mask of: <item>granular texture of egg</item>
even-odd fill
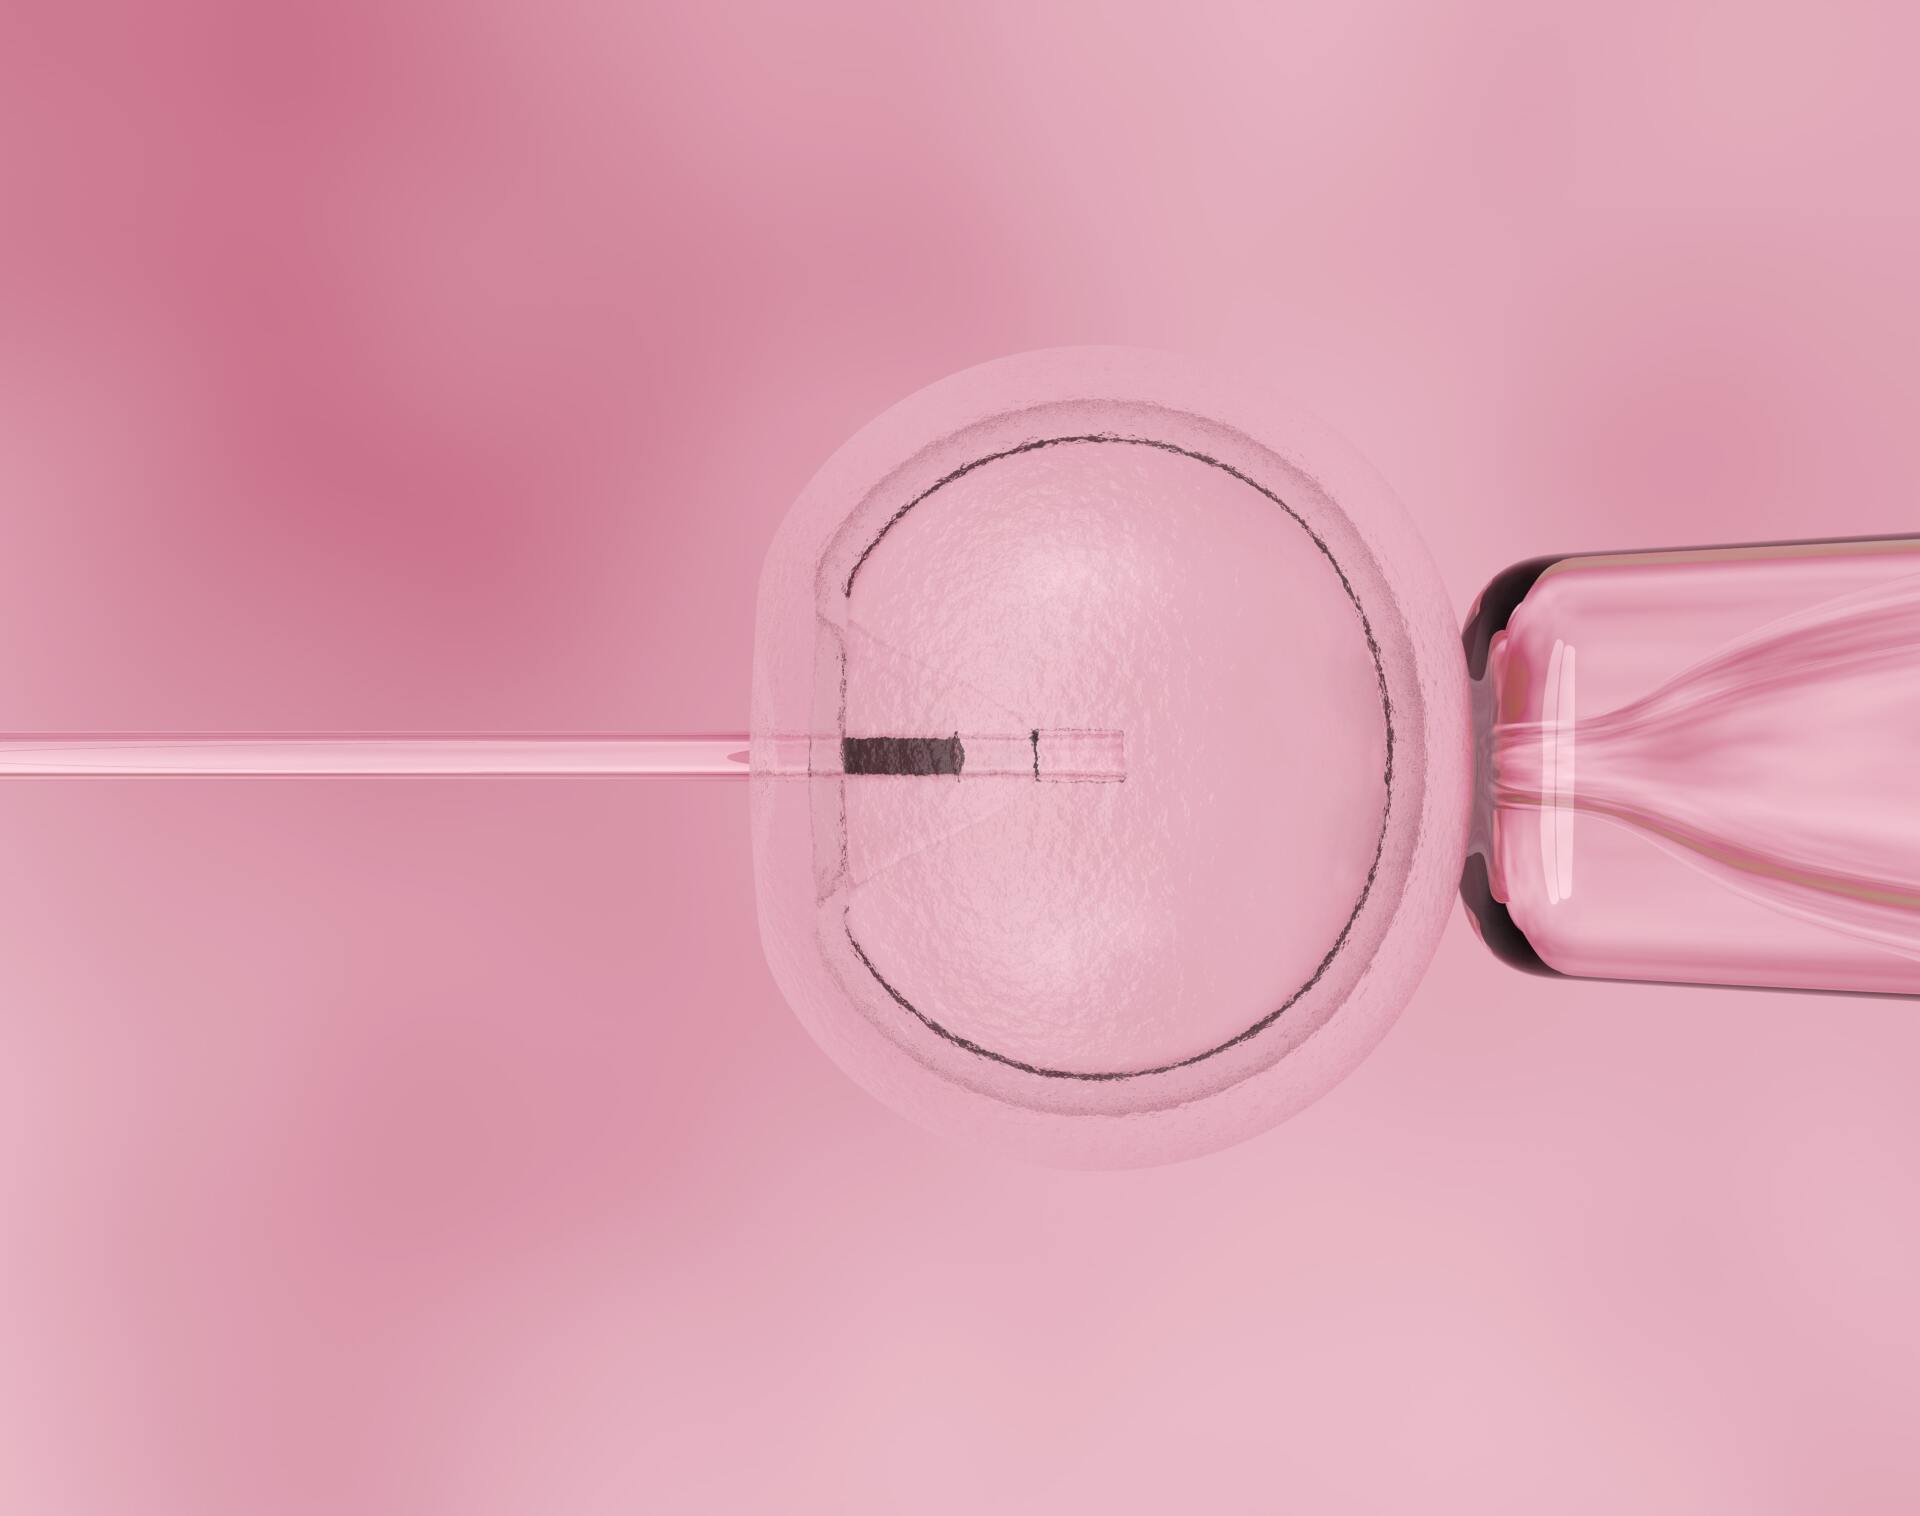
[[[1156,355],[1097,349],[1032,354],[969,371],[903,402],[846,445],[803,494],[772,547],[761,587],[754,700],[756,869],[763,934],[776,978],[813,1035],[860,1084],[917,1121],[1043,1161],[1095,1166],[1155,1162],[1212,1149],[1270,1125],[1323,1091],[1370,1048],[1398,1012],[1431,955],[1457,877],[1466,809],[1464,675],[1451,609],[1415,533],[1377,480],[1311,422]],[[862,753],[916,755],[898,771],[773,773],[772,744],[797,732]],[[967,741],[1003,752],[1019,733],[1033,743],[1033,773],[965,771]],[[1068,759],[1075,733],[1115,734],[1119,773],[1086,774]]]

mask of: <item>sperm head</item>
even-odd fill
[[[917,1121],[1041,1161],[1098,1167],[1164,1161],[1218,1148],[1269,1126],[1315,1098],[1362,1058],[1397,1015],[1431,956],[1457,878],[1468,781],[1464,680],[1450,606],[1420,542],[1382,485],[1319,427],[1257,395],[1150,354],[1096,348],[1028,354],[957,375],[899,404],[843,447],[805,490],[769,552],[759,606],[754,699],[755,853],[762,932],[776,979],[815,1038],[861,1085]]]

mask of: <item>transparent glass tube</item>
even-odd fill
[[[388,735],[158,734],[0,735],[0,777],[331,776],[605,776],[671,778],[943,777],[957,779],[1118,780],[1124,777],[1124,738],[1117,732],[1031,730],[1027,733],[772,737],[756,748],[748,735]]]
[[[1505,960],[1534,971],[1592,977],[1920,995],[1920,538],[1748,545],[1530,560],[1495,577],[1481,597],[1465,633],[1476,737],[1477,803],[1461,891],[1483,939]]]

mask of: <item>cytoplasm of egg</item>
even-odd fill
[[[769,961],[810,1030],[861,1083],[916,1117],[1039,1157],[1086,1163],[1153,1161],[1222,1144],[1303,1104],[1372,1046],[1424,967],[1457,870],[1464,803],[1464,679],[1452,617],[1417,539],[1379,485],[1311,424],[1261,411],[1262,435],[1234,416],[1237,402],[1143,354],[1037,354],[966,374],[882,418],[822,471],[776,543],[763,581],[754,729],[764,754],[785,730],[825,733],[870,751],[939,754],[909,771],[769,776],[755,787],[757,866]],[[1028,733],[1034,773],[966,774],[966,734]],[[1075,733],[1106,733],[1122,772],[1079,778],[1053,755]]]

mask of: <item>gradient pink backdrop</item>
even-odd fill
[[[1258,361],[1359,444],[1422,521],[1461,610],[1493,569],[1539,551],[1920,527],[1920,104],[1911,77],[1920,28],[1900,7],[1352,3],[1145,7],[13,4],[0,33],[0,728],[723,729],[744,721],[758,556],[786,502],[839,440],[905,390],[1005,350],[1108,340]],[[744,795],[724,786],[554,782],[62,781],[0,788],[0,1500],[19,1513],[657,1512],[1897,1512],[1920,1506],[1920,1012],[1905,1003],[1544,983],[1502,970],[1456,921],[1425,987],[1380,1053],[1304,1118],[1230,1153],[1166,1170],[1098,1175],[1030,1170],[942,1144],[886,1114],[826,1064],[778,1000],[755,941]]]

